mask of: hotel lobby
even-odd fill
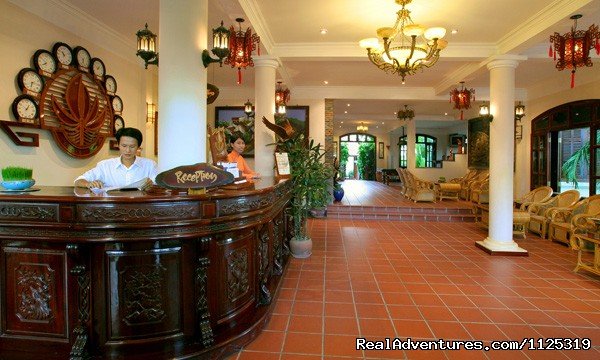
[[[584,270],[574,272],[578,252],[533,233],[513,237],[513,201],[540,186],[551,186],[555,195],[576,186],[585,198],[599,193],[600,87],[599,0],[453,2],[417,0],[404,2],[415,24],[446,28],[438,60],[399,75],[381,70],[358,41],[375,36],[378,28],[394,25],[402,0],[357,1],[191,0],[172,1],[0,0],[0,48],[3,52],[0,70],[0,168],[19,166],[33,169],[36,188],[42,188],[43,201],[36,201],[35,194],[0,193],[1,280],[0,359],[67,358],[107,358],[348,359],[532,359],[596,359],[600,354],[600,276]],[[403,167],[428,182],[461,177],[477,167],[471,136],[476,121],[489,123],[486,169],[489,173],[489,227],[473,221],[469,199],[416,203],[402,196],[400,183],[385,184],[358,173],[358,155],[344,155],[357,166],[343,173],[344,200],[328,204],[329,217],[308,219],[308,232],[314,245],[310,258],[283,257],[289,184],[275,178],[274,135],[260,119],[274,121],[281,90],[286,90],[287,117],[300,118],[307,138],[323,145],[326,164],[340,158],[348,138],[373,139],[373,173]],[[75,179],[100,161],[119,156],[115,133],[121,126],[138,128],[144,137],[139,155],[156,161],[160,172],[180,166],[212,162],[209,134],[223,124],[252,134],[252,144],[243,155],[250,168],[261,174],[252,193],[239,191],[232,195],[151,195],[150,206],[158,205],[157,218],[133,214],[132,205],[145,202],[144,196],[122,201],[128,221],[108,217],[111,205],[76,196],[71,189]],[[147,330],[161,319],[133,325],[120,315],[115,294],[136,290],[123,285],[138,264],[124,258],[152,251],[170,281],[188,281],[174,292],[165,316],[168,330]],[[65,316],[56,322],[24,317],[22,309],[6,312],[20,302],[15,277],[25,263],[38,261],[40,268],[61,270],[49,298],[63,300]],[[531,340],[520,350],[357,350],[357,338],[373,341],[388,339],[471,341]],[[225,256],[236,253],[236,235],[247,245],[254,263],[236,265],[258,275],[247,284],[224,279],[234,311],[221,306],[226,296],[210,294],[229,267],[213,251]],[[221,23],[228,30],[250,32],[251,63],[237,66],[217,57],[212,36]],[[561,54],[549,37],[567,36],[574,29],[592,32],[589,63],[560,69]],[[98,112],[96,138],[79,137],[82,147],[68,139],[66,105],[74,113]],[[142,60],[136,33],[147,28],[157,36],[156,55]],[[415,213],[458,207],[467,209],[461,218],[419,216]],[[424,166],[418,163],[419,135],[437,142]],[[572,178],[565,175],[564,162],[587,149]],[[589,340],[585,350],[569,350],[564,339]],[[460,106],[450,94],[467,89],[470,106]],[[82,82],[61,79],[58,72],[83,74]],[[36,202],[38,212],[18,212],[12,208]],[[68,102],[74,94],[87,93],[86,104]],[[39,79],[40,88],[30,88],[27,75]],[[44,69],[45,59],[55,61],[55,70]],[[28,215],[40,220],[27,229]],[[21,247],[28,254],[21,259],[14,256]],[[74,60],[60,58],[64,48]],[[411,212],[410,216],[392,216],[394,212]],[[515,117],[515,106],[523,106],[521,115]],[[488,114],[480,116],[480,106],[487,106]],[[29,100],[36,114],[26,113]],[[239,289],[253,288],[252,296]],[[281,245],[260,245],[272,240]]]

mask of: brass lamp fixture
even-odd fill
[[[361,122],[361,124],[357,126],[357,131],[362,132],[367,132],[368,130],[368,126],[364,125],[364,122]]]
[[[397,111],[397,118],[401,120],[411,120],[414,118],[415,114],[413,109],[412,108],[408,108],[408,105],[404,105],[404,109],[401,109]]]
[[[252,116],[253,110],[253,106],[252,102],[249,101],[249,98],[246,103],[244,105],[244,112],[249,118],[251,114]]]
[[[212,29],[213,39],[213,44],[212,53],[219,58],[214,60],[209,53],[207,49],[203,50],[202,55],[202,60],[204,67],[208,67],[209,63],[218,62],[222,68],[223,61],[229,54],[229,43],[230,31],[223,26],[223,21],[221,21],[221,25],[215,29]]]
[[[490,113],[490,109],[489,105],[485,102],[479,106],[479,114],[481,118],[487,119],[490,121],[492,121],[493,117]]]
[[[252,57],[252,51],[257,50],[260,57],[260,38],[257,34],[253,34],[250,28],[242,32],[241,25],[244,20],[243,18],[236,18],[240,29],[236,32],[233,26],[230,27],[229,53],[225,62],[225,64],[229,64],[233,68],[238,68],[238,84],[242,83],[241,69],[249,66],[253,67],[254,65]]]
[[[454,109],[461,110],[461,114],[460,119],[463,120],[463,110],[471,108],[471,102],[476,100],[474,95],[475,91],[473,88],[467,90],[464,86],[464,81],[460,81],[461,89],[456,88],[450,91],[450,100],[454,105]]]
[[[439,59],[440,51],[447,46],[447,41],[442,39],[445,35],[447,29],[440,27],[433,27],[426,29],[418,24],[414,24],[410,16],[410,11],[405,7],[413,0],[394,0],[401,8],[397,13],[397,19],[393,27],[382,27],[377,30],[378,38],[369,38],[359,41],[360,46],[367,49],[369,60],[380,69],[392,74],[398,74],[402,79],[404,85],[406,76],[415,74],[419,70],[433,66]]]
[[[519,121],[521,120],[521,118],[525,116],[525,107],[520,100],[516,106],[515,104],[515,119]]]
[[[277,114],[281,115],[286,113],[286,105],[290,98],[290,90],[286,86],[282,85],[282,81],[278,81],[277,84],[275,94],[275,105]]]
[[[147,70],[148,65],[158,65],[158,56],[156,44],[157,35],[148,29],[148,24],[146,23],[144,29],[137,31],[136,35],[137,37],[137,50],[136,55],[143,59],[145,63],[145,67]]]
[[[596,53],[600,56],[600,33],[597,26],[593,23],[587,31],[581,30],[577,30],[577,20],[583,16],[577,13],[569,18],[575,21],[571,31],[562,35],[555,32],[550,38],[551,45],[549,51],[549,56],[554,58],[556,62],[555,67],[560,71],[567,69],[571,69],[571,81],[570,88],[574,87],[575,74],[577,67],[589,66],[593,66],[589,53],[593,47],[596,49]]]

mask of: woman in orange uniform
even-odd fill
[[[242,175],[247,179],[260,178],[260,174],[254,172],[247,164],[242,155],[246,145],[241,133],[234,133],[230,139],[232,150],[227,156],[228,162],[232,163],[235,162]]]

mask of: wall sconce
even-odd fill
[[[493,120],[493,116],[490,113],[490,109],[488,104],[487,103],[483,103],[480,107],[479,114],[481,118],[484,118],[490,120],[488,121],[492,121]]]
[[[136,55],[143,59],[145,63],[145,67],[147,70],[148,65],[158,65],[158,54],[156,51],[156,43],[157,35],[148,29],[148,23],[145,24],[145,29],[140,30],[136,32],[137,40],[137,51]]]
[[[520,121],[522,117],[526,116],[525,115],[525,107],[520,100],[517,105],[515,107],[515,119],[518,121]]]
[[[248,99],[246,103],[244,105],[244,112],[249,118],[251,114],[252,116],[253,110],[253,105]]]
[[[152,125],[155,121],[156,109],[156,105],[152,103],[148,103],[148,101],[146,104],[147,108],[147,112],[146,123],[152,123]]]
[[[209,53],[207,49],[203,50],[202,55],[202,61],[205,68],[211,63],[218,62],[222,68],[223,60],[224,58],[228,57],[230,51],[229,48],[229,43],[230,31],[223,26],[223,21],[221,21],[221,25],[217,29],[212,29],[213,37],[213,44],[212,53],[218,57],[218,59],[213,59]]]
[[[285,103],[280,103],[282,104],[276,105],[276,114],[279,115],[284,115],[286,112],[286,107]]]

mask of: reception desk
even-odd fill
[[[86,190],[69,187],[41,187],[40,191],[18,194],[0,193],[0,241],[2,255],[0,259],[0,359],[10,359],[125,358],[129,359],[218,358],[237,350],[259,334],[270,316],[270,305],[279,285],[287,262],[290,221],[286,211],[291,195],[290,182],[264,177],[248,188],[235,190],[218,189],[203,195],[174,194],[168,191],[138,192],[112,192],[102,196],[91,194]]]

